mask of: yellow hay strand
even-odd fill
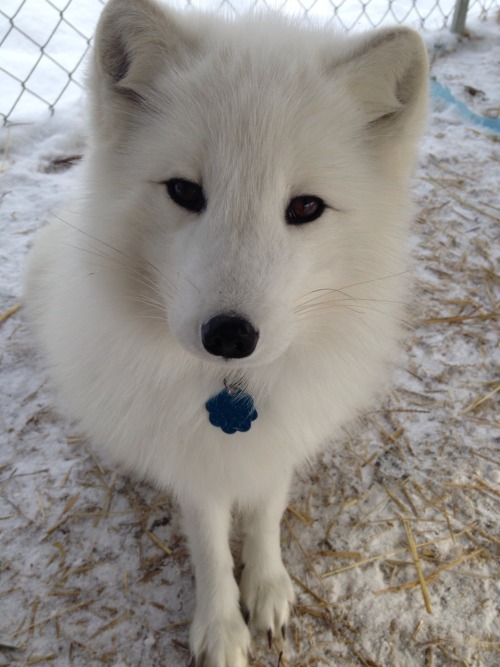
[[[50,661],[52,661],[58,658],[58,654],[57,653],[53,653],[53,654],[42,656],[34,656],[30,658],[27,659],[25,664],[28,665],[33,665],[42,663]]]
[[[80,496],[80,493],[77,493],[69,499],[64,508],[60,516],[63,516],[69,512],[74,506],[78,500]]]
[[[484,396],[477,399],[466,408],[462,412],[462,414],[466,414],[471,411],[475,409],[484,402],[486,401],[496,394],[500,389],[500,383],[491,391]]]
[[[0,325],[12,316],[20,309],[21,305],[22,304],[16,304],[0,314]]]
[[[419,320],[420,324],[427,324],[450,323],[459,323],[470,320],[478,320],[483,321],[492,319],[496,319],[500,317],[500,313],[496,312],[488,313],[472,315],[468,315],[454,316],[431,318]]]
[[[311,516],[307,516],[303,514],[296,509],[291,505],[287,506],[287,511],[300,521],[308,525],[310,525],[315,522],[314,521]]]
[[[468,554],[465,554],[458,558],[435,569],[424,578],[427,585],[435,581],[439,575],[446,571],[447,571],[468,560],[471,560],[483,554],[484,549],[478,549]],[[420,580],[413,580],[397,586],[393,586],[373,592],[378,595],[389,592],[395,592],[414,588],[420,584]]]
[[[321,577],[325,578],[331,577],[349,570],[369,564],[381,560],[391,558],[400,554],[407,553],[408,549],[405,547],[389,552],[375,555],[375,556],[347,565],[332,571],[325,572]],[[451,539],[449,536],[447,536],[416,545],[418,550],[426,547],[433,546],[441,542],[445,542]],[[456,538],[468,533],[471,529],[476,527],[477,523],[474,523],[461,531],[454,534]]]
[[[296,583],[305,591],[310,595],[325,608],[329,608],[333,605],[326,600],[314,591],[298,578],[291,574],[292,580]]]
[[[420,632],[424,624],[424,620],[422,619],[421,619],[416,626],[415,629],[410,638],[409,644],[413,643]]]
[[[384,482],[383,486],[386,492],[389,497],[397,506],[400,510],[406,514],[408,512],[408,508],[397,498],[387,486]]]
[[[124,621],[130,619],[134,615],[132,611],[128,611],[104,625],[91,635],[89,639],[93,639],[99,635],[115,627]]]
[[[145,533],[152,541],[155,545],[159,547],[164,553],[168,555],[172,555],[173,551],[158,538],[155,534],[148,530],[146,530]]]
[[[422,592],[426,609],[429,614],[432,614],[432,607],[427,587],[426,581],[423,574],[422,564],[419,557],[416,543],[408,521],[403,521],[403,523],[414,562]]]
[[[299,547],[304,557],[306,563],[309,569],[314,576],[318,582],[321,588],[325,591],[325,587],[321,577],[318,574],[314,565],[311,561],[310,554],[307,552],[297,534],[291,525],[286,516],[284,516],[283,521],[287,528],[290,534],[293,538]]]
[[[321,557],[329,557],[346,559],[350,559],[361,560],[363,556],[361,552],[347,551],[343,551],[326,550],[322,551],[314,552],[310,555]]]
[[[68,615],[78,610],[84,609],[90,606],[94,603],[94,599],[89,601],[81,602],[53,613],[50,615],[31,624],[26,628],[21,628],[12,634],[10,638],[14,639],[24,632],[28,633],[32,631],[33,629],[43,625],[63,616]]]

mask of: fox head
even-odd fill
[[[89,81],[94,121],[87,167],[92,214],[89,233],[121,254],[120,265],[128,265],[128,294],[139,308],[148,308],[183,349],[208,362],[239,367],[264,365],[278,358],[295,344],[318,345],[318,337],[327,336],[331,344],[374,328],[373,345],[390,326],[401,291],[393,278],[405,270],[404,242],[409,216],[408,181],[415,158],[415,144],[426,112],[427,62],[424,44],[414,31],[404,28],[385,29],[349,37],[273,15],[248,15],[235,21],[204,14],[175,12],[148,0],[109,0],[98,26]]]

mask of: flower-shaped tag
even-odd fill
[[[237,432],[247,432],[251,427],[252,423],[258,416],[252,397],[241,389],[232,389],[224,388],[217,394],[213,396],[206,402],[205,406],[209,414],[209,420],[211,424],[222,429],[225,434],[233,434]]]

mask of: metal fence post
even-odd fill
[[[465,23],[469,4],[469,0],[456,0],[455,8],[451,26],[451,31],[456,34],[463,35],[465,31]]]

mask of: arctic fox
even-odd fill
[[[75,212],[51,223],[34,243],[26,280],[26,304],[54,380],[67,406],[89,436],[121,464],[174,493],[180,505],[196,578],[196,607],[189,639],[196,667],[247,667],[251,638],[239,604],[248,612],[249,622],[272,638],[284,634],[295,592],[280,555],[280,522],[293,472],[363,408],[383,382],[399,342],[407,266],[405,242],[412,213],[408,187],[426,107],[428,65],[424,45],[416,32],[400,27],[347,36],[272,14],[248,14],[233,20],[207,14],[177,12],[148,0],[109,0],[97,28],[89,81],[91,124],[80,200],[70,208]],[[228,538],[233,506],[239,509],[244,536],[242,580],[237,587]]]

